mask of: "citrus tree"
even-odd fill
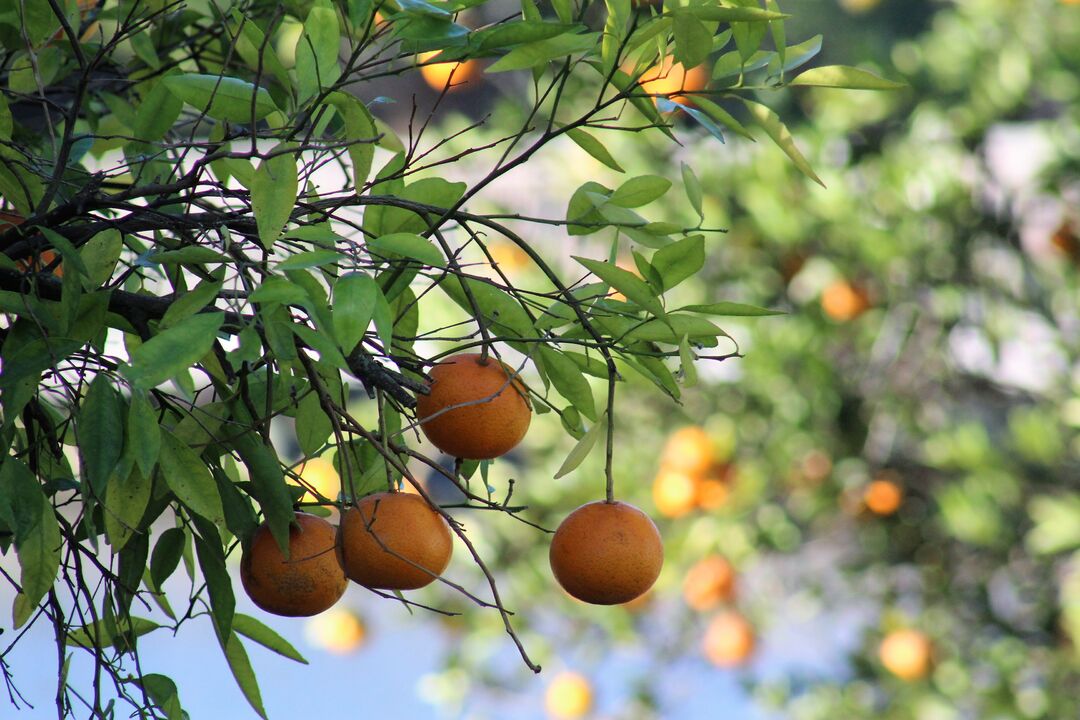
[[[773,102],[785,118],[829,190],[820,190],[769,147],[739,143],[723,161],[699,168],[706,214],[730,230],[697,276],[680,287],[788,311],[761,322],[725,321],[748,359],[700,369],[697,387],[681,386],[682,409],[668,408],[644,393],[620,407],[617,468],[625,498],[653,511],[664,536],[668,559],[649,604],[602,615],[570,601],[526,614],[537,634],[550,638],[544,662],[580,673],[549,683],[550,708],[584,707],[581,675],[600,685],[630,664],[630,678],[620,678],[619,717],[680,717],[679,683],[713,703],[730,700],[737,682],[764,712],[804,720],[851,718],[1071,717],[1077,714],[1078,568],[1076,310],[1080,173],[1076,143],[1080,16],[1075,3],[1045,2],[1029,8],[1039,16],[1016,29],[1018,5],[1006,1],[927,4],[908,35],[894,41],[895,15],[914,13],[917,3],[889,3],[832,35],[875,48],[873,59],[902,73],[912,89],[897,93],[787,92]],[[478,647],[464,647],[449,655],[438,699],[460,701],[470,681],[503,688],[509,681]],[[670,155],[671,149],[647,136],[637,142],[615,139],[609,145],[626,168],[647,167]],[[521,570],[506,586],[529,598],[545,580],[529,572],[516,530],[507,529],[499,546]],[[585,489],[568,483],[535,491],[553,506],[585,500]],[[627,647],[620,664],[601,652],[568,652],[565,638],[589,637],[596,647]],[[702,156],[712,144],[702,136],[687,136],[676,159]],[[846,18],[839,8],[814,21],[837,27]],[[672,453],[656,453],[659,435],[667,435]],[[649,659],[630,662],[644,646]]]
[[[650,587],[662,560],[657,530],[641,511],[615,500],[616,391],[624,377],[638,376],[674,398],[699,361],[736,357],[739,349],[716,349],[726,334],[712,318],[769,312],[713,297],[674,302],[671,291],[701,271],[719,230],[705,220],[702,184],[690,165],[682,165],[680,193],[691,218],[638,209],[673,194],[672,181],[656,173],[633,174],[611,188],[592,180],[566,192],[567,213],[483,212],[483,194],[554,147],[568,163],[591,157],[620,174],[620,158],[605,145],[612,135],[657,136],[676,143],[675,119],[684,117],[720,140],[755,123],[805,175],[817,179],[776,113],[757,94],[789,85],[885,89],[895,85],[854,67],[830,66],[799,72],[821,43],[788,44],[777,3],[712,1],[635,8],[630,1],[523,3],[511,12],[478,2],[332,0],[7,0],[1,5],[0,188],[4,202],[0,246],[2,462],[0,466],[0,543],[18,559],[4,575],[18,592],[11,614],[14,643],[35,623],[51,623],[56,645],[57,715],[182,717],[180,688],[139,661],[139,637],[197,622],[214,634],[247,700],[265,714],[246,650],[251,641],[294,659],[297,651],[257,618],[238,613],[227,558],[240,554],[242,587],[267,612],[293,616],[316,614],[338,600],[349,577],[385,597],[422,605],[401,593],[436,580],[499,620],[535,672],[487,562],[466,529],[502,513],[536,534],[543,531],[512,491],[489,482],[490,463],[519,442],[535,413],[577,440],[557,474],[571,474],[595,446],[605,459],[599,475],[579,477],[593,534],[568,529],[552,564],[566,590],[593,603],[623,603]],[[471,144],[484,120],[446,131],[434,121],[456,82],[475,76],[477,62],[512,95],[502,133]],[[455,537],[480,574],[467,586],[443,575]],[[416,475],[425,467],[459,490],[459,508],[438,505]],[[497,243],[512,247],[534,271],[528,284],[511,279],[491,251]],[[603,244],[580,244],[571,267],[553,261],[554,237],[598,236]],[[342,483],[329,491],[304,478],[304,467],[330,457]],[[415,105],[410,79],[420,73],[438,88],[427,109]],[[275,448],[275,431],[294,426],[298,454]],[[413,107],[395,127],[379,118],[394,103]],[[163,588],[182,565],[187,592],[168,595]],[[93,662],[89,677],[68,677],[76,654]],[[0,664],[16,706],[19,668]],[[625,534],[637,543],[621,550],[608,538]],[[612,563],[624,571],[614,582],[600,577]],[[436,448],[457,458],[444,466]]]

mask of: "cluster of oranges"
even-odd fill
[[[737,582],[736,570],[728,559],[718,554],[712,554],[701,559],[690,569],[684,579],[682,591],[685,602],[692,609],[700,613],[715,612],[708,623],[702,645],[705,657],[717,667],[728,668],[740,665],[750,657],[755,647],[755,635],[751,623],[737,610],[730,606],[735,598]]]
[[[658,512],[665,517],[674,518],[682,517],[696,509],[713,510],[721,507],[727,502],[735,472],[734,467],[730,463],[718,461],[713,441],[702,427],[688,426],[676,431],[669,437],[661,458],[661,465],[653,484],[652,492],[654,504]]]
[[[339,527],[308,513],[298,513],[289,533],[288,552],[284,554],[266,524],[260,526],[245,547],[241,564],[241,581],[247,593],[261,609],[284,616],[313,616],[333,606],[343,594],[349,579],[368,588],[396,591],[423,588],[441,575],[451,559],[453,543],[448,519],[421,495],[399,492],[383,492],[365,496],[341,515]],[[424,434],[438,449],[462,459],[479,460],[495,458],[507,453],[522,440],[532,419],[528,391],[515,372],[500,361],[477,354],[458,354],[435,365],[430,372],[429,392],[418,397],[416,415]],[[623,502],[590,502],[574,511],[556,529],[549,552],[553,575],[569,594],[585,602],[609,605],[629,602],[646,593],[658,577],[663,561],[662,543],[655,525],[643,512]],[[310,460],[301,471],[301,477],[319,496],[336,496],[340,484],[325,461]]]

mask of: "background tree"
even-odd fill
[[[708,317],[768,314],[755,306],[697,300],[677,287],[700,271],[719,230],[705,220],[702,185],[688,164],[681,171],[689,221],[635,210],[666,195],[674,183],[651,172],[608,186],[590,180],[571,194],[565,216],[476,211],[485,191],[565,137],[577,145],[573,158],[592,157],[619,173],[621,160],[604,146],[612,134],[657,135],[673,143],[672,111],[719,137],[756,122],[805,175],[817,179],[776,114],[752,96],[788,84],[883,88],[896,85],[864,71],[839,66],[794,73],[817,52],[818,43],[789,46],[776,3],[689,3],[652,10],[621,1],[496,9],[465,2],[270,1],[10,0],[0,10],[4,90],[0,104],[0,188],[5,202],[0,293],[2,308],[0,539],[17,557],[14,643],[33,623],[51,623],[56,641],[57,716],[112,717],[123,706],[144,716],[182,717],[180,688],[139,661],[139,637],[199,621],[215,633],[239,686],[259,714],[265,714],[243,638],[295,659],[297,651],[260,620],[238,613],[226,558],[244,552],[244,585],[263,608],[273,603],[254,592],[262,554],[307,553],[318,519],[403,483],[429,498],[416,469],[429,467],[461,494],[438,509],[481,577],[443,583],[497,617],[534,671],[487,561],[466,531],[485,516],[508,514],[537,539],[539,524],[518,500],[513,481],[494,483],[487,459],[444,466],[420,440],[414,408],[431,366],[461,349],[500,359],[527,380],[528,401],[579,441],[556,473],[566,477],[601,443],[604,469],[573,481],[588,498],[615,497],[616,385],[635,374],[674,398],[695,375],[694,360],[734,358],[739,349],[716,350],[726,333]],[[483,119],[451,133],[431,121],[462,67],[488,57],[485,74],[511,73],[518,109],[492,135]],[[370,86],[455,61],[431,113],[413,112],[403,136],[379,119]],[[604,250],[557,269],[538,233],[604,234]],[[712,88],[639,84],[651,67],[653,81],[715,59]],[[324,493],[303,478],[305,462],[331,455],[342,486]],[[497,241],[523,254],[534,273],[527,283],[510,279],[490,250]],[[273,428],[292,421],[299,455],[274,451]],[[164,584],[182,564],[190,582],[182,597],[165,595]],[[69,677],[70,659],[84,653],[93,660],[89,678]],[[17,668],[2,664],[12,703],[19,704]],[[466,162],[487,164],[480,175],[459,177],[454,169]],[[286,603],[274,612],[309,615],[313,608]],[[597,403],[588,376],[600,379],[605,399]],[[549,505],[545,521],[571,509]],[[615,262],[630,251],[633,272]],[[412,605],[401,593],[373,591]]]

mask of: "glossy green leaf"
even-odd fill
[[[693,12],[680,10],[673,13],[673,29],[675,46],[674,59],[685,68],[693,68],[701,64],[712,50],[712,34],[702,21]]]
[[[101,374],[96,376],[90,384],[78,414],[78,437],[82,476],[95,495],[103,496],[108,481],[121,457],[124,445],[125,409],[123,399],[107,376]]]
[[[720,302],[710,304],[688,305],[680,310],[720,316],[739,316],[748,317],[782,315],[783,311],[768,309],[746,304],[731,302]]]
[[[778,147],[785,152],[795,165],[803,174],[823,187],[826,187],[796,146],[788,129],[773,110],[753,101],[743,99],[751,114]]]
[[[6,457],[0,467],[0,517],[6,527],[12,529],[21,573],[19,583],[22,590],[16,603],[15,626],[22,626],[40,600],[52,587],[59,569],[61,540],[59,526],[52,505],[44,494],[40,483],[23,463],[13,457]]]
[[[595,47],[599,39],[599,33],[585,33],[581,34],[563,34],[555,37],[518,46],[487,69],[488,74],[544,66],[554,60],[564,58],[569,55],[585,52]]]
[[[237,683],[250,705],[261,718],[267,718],[256,677],[245,649],[236,633],[230,633],[223,645],[223,650],[230,669]]]
[[[625,172],[615,159],[603,144],[592,135],[580,129],[569,129],[566,134],[580,147],[591,156],[606,166],[620,173]]]
[[[659,318],[665,315],[662,304],[652,288],[643,280],[635,275],[612,264],[591,259],[574,256],[572,257],[602,280],[623,294],[630,300]]]
[[[848,66],[835,65],[813,68],[802,73],[791,81],[789,85],[868,90],[895,90],[907,87],[905,83],[891,81],[880,77],[868,71]]]
[[[666,178],[655,175],[643,175],[628,179],[611,195],[609,201],[616,205],[627,208],[636,208],[647,204],[662,197],[672,185],[671,181]]]
[[[655,252],[650,262],[653,268],[661,278],[663,291],[669,290],[688,278],[699,272],[704,266],[705,261],[704,240],[703,235],[694,235],[681,239]]]
[[[150,561],[150,572],[153,584],[157,588],[161,588],[166,580],[171,576],[177,567],[182,556],[189,536],[182,528],[170,528],[162,533],[155,544]]]
[[[442,251],[431,241],[413,233],[399,232],[381,236],[367,241],[367,248],[372,255],[380,259],[395,259],[399,257],[411,258],[425,265],[434,266],[442,266],[446,264]]]
[[[366,274],[354,272],[343,275],[334,283],[332,312],[334,333],[342,350],[348,354],[355,348],[366,332],[373,318],[377,299],[383,295],[376,282]]]
[[[688,388],[693,387],[697,384],[697,372],[694,363],[696,358],[690,347],[688,336],[684,336],[680,342],[679,346],[679,350],[681,369],[683,380],[683,385]]]
[[[352,166],[354,187],[358,189],[363,187],[370,173],[375,150],[375,141],[378,135],[375,119],[365,105],[357,98],[346,93],[334,92],[329,95],[327,99],[343,117],[345,138],[349,144],[348,151]]]
[[[83,280],[86,289],[94,289],[104,284],[111,276],[120,256],[123,244],[120,232],[114,228],[110,228],[95,235],[79,250],[80,255],[87,270]]]
[[[193,512],[216,524],[225,524],[220,495],[216,484],[209,470],[198,454],[191,448],[176,438],[174,434],[163,429],[161,433],[161,443],[159,462],[164,481],[180,501]]]
[[[591,420],[596,420],[595,402],[591,386],[584,376],[579,366],[571,359],[551,348],[541,345],[538,350],[544,370],[557,391],[573,405],[582,415]]]
[[[109,480],[103,505],[105,513],[105,531],[115,553],[122,550],[136,531],[149,503],[153,486],[152,477],[143,473],[138,467],[132,467],[129,472],[114,473]]]
[[[289,554],[289,527],[295,517],[292,500],[287,488],[282,469],[275,452],[265,444],[259,436],[252,431],[238,436],[231,443],[247,468],[252,485],[252,494],[259,504],[272,535],[286,558]],[[238,415],[242,412],[239,405],[236,405]],[[246,416],[241,415],[242,420],[249,421]]]
[[[252,209],[258,230],[260,241],[265,248],[270,249],[274,244],[291,216],[298,195],[298,180],[296,160],[291,152],[286,151],[262,161],[255,172],[250,189]],[[279,144],[272,152],[279,152],[287,148]]]
[[[238,123],[249,123],[260,120],[278,109],[268,91],[238,78],[204,74],[170,75],[161,81],[175,96],[214,119]]]
[[[122,371],[136,389],[150,389],[187,369],[205,356],[213,344],[224,317],[223,313],[216,312],[195,315],[156,335],[130,353],[130,365]]]
[[[295,253],[276,265],[275,269],[279,271],[298,270],[320,267],[337,263],[346,256],[341,253],[331,250],[314,250]]]
[[[602,436],[606,433],[606,428],[608,420],[607,411],[605,411],[598,420],[578,441],[576,445],[567,456],[553,477],[557,479],[567,475],[581,465]]]
[[[700,182],[693,170],[687,163],[683,162],[681,165],[681,172],[683,180],[685,192],[690,203],[700,219],[704,219],[703,204],[703,194]]]
[[[236,613],[233,620],[233,628],[235,632],[248,638],[274,652],[282,656],[303,664],[309,663],[291,644],[272,629],[255,618],[247,615]]]

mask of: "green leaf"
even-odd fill
[[[483,52],[548,39],[568,32],[579,26],[570,24],[543,22],[538,19],[532,20],[527,20],[502,23],[480,30],[472,32],[469,37],[469,45]],[[528,5],[531,7],[535,9],[535,5]]]
[[[160,589],[168,578],[173,574],[179,563],[189,536],[187,532],[181,528],[170,528],[162,533],[157,542],[151,555],[150,564],[150,573],[152,581],[155,587]]]
[[[553,479],[558,479],[568,474],[581,465],[596,444],[600,437],[605,435],[608,418],[606,410],[593,425],[578,441],[555,474]]]
[[[208,468],[196,452],[178,439],[169,431],[162,429],[159,462],[163,478],[168,486],[179,500],[193,512],[216,524],[224,525],[224,515],[218,488]]]
[[[331,250],[314,250],[295,253],[276,265],[275,269],[279,271],[299,270],[328,265],[336,263],[345,257],[342,253]]]
[[[258,230],[260,242],[267,250],[271,249],[291,216],[298,194],[298,179],[296,161],[292,152],[284,152],[262,161],[255,173],[250,187],[252,208]],[[272,152],[278,152],[286,149],[288,145],[282,144],[275,147]]]
[[[161,430],[158,424],[158,413],[150,403],[150,399],[146,392],[132,392],[131,403],[127,409],[127,434],[124,440],[124,451],[130,454],[136,466],[149,477],[158,461],[158,453],[161,449]]]
[[[687,163],[681,162],[681,171],[684,184],[684,188],[688,199],[700,219],[704,219],[703,206],[703,194],[700,182],[693,170]]]
[[[398,207],[383,207],[380,229],[373,234],[381,236],[397,233],[420,233],[428,230],[429,222],[434,222],[441,213],[441,209],[453,206],[463,195],[466,189],[466,183],[460,182],[453,183],[440,178],[425,178],[407,185],[398,195],[402,200],[411,201],[439,208],[429,220],[410,210]],[[365,212],[370,212],[374,208],[370,208]]]
[[[792,86],[810,86],[834,88],[873,90],[895,90],[907,87],[906,83],[891,81],[880,77],[870,72],[856,68],[847,66],[836,65],[813,68],[804,72],[789,82]]]
[[[68,272],[74,271],[84,278],[88,276],[89,272],[79,252],[68,239],[49,228],[38,225],[33,227],[41,232],[53,247],[58,251],[65,263]]]
[[[124,426],[125,410],[123,400],[107,376],[100,374],[91,382],[78,414],[78,439],[83,479],[99,499],[103,495],[110,476],[120,460],[124,444]]]
[[[546,66],[549,62],[571,55],[585,52],[595,47],[599,39],[599,32],[578,34],[564,34],[551,38],[518,46],[487,69],[486,73],[495,73]]]
[[[252,494],[259,504],[271,532],[284,556],[289,557],[289,528],[294,518],[293,503],[286,484],[281,466],[274,451],[266,445],[255,432],[247,432],[233,439],[232,445],[247,468],[252,485]],[[242,422],[251,422],[250,418],[239,404],[233,404],[234,411]]]
[[[203,358],[216,340],[216,335],[224,319],[224,313],[215,312],[195,315],[159,333],[130,353],[130,365],[122,371],[136,389],[150,389],[177,375]]]
[[[734,132],[751,141],[755,141],[755,139],[744,126],[729,113],[719,105],[704,97],[698,96],[694,101],[696,106],[705,112],[709,117],[723,125]]]
[[[780,149],[784,151],[802,173],[824,188],[824,184],[814,171],[796,146],[787,127],[783,123],[774,111],[767,107],[753,101],[743,99],[751,114]]]
[[[204,74],[170,75],[161,81],[175,96],[214,119],[238,123],[249,123],[263,119],[271,113],[279,110],[267,90],[237,78]]]
[[[157,82],[152,89],[142,100],[136,108],[132,131],[134,137],[146,143],[159,143],[174,126],[185,102],[170,86],[163,82]]]
[[[662,281],[662,290],[667,291],[698,272],[704,267],[705,260],[704,243],[704,235],[693,235],[675,242],[657,251],[650,261],[653,268],[659,275]]]
[[[349,371],[348,364],[333,338],[329,336],[327,332],[315,330],[305,325],[290,322],[289,328],[307,347],[318,352],[321,360],[343,371]]]
[[[636,208],[647,204],[663,196],[673,184],[666,178],[655,175],[643,175],[628,179],[611,195],[609,201],[616,205],[627,208]]]
[[[571,197],[567,209],[566,218],[568,222],[567,233],[571,235],[587,235],[598,231],[607,224],[597,208],[594,196],[599,195],[606,197],[613,192],[604,186],[592,181],[587,181],[576,190]]]
[[[542,344],[539,348],[543,368],[558,392],[565,398],[583,415],[591,420],[596,420],[595,403],[591,387],[576,362],[561,353]]]
[[[182,294],[169,305],[168,309],[159,324],[159,329],[164,330],[201,311],[210,303],[215,300],[222,286],[224,277],[223,273],[218,276],[223,279],[212,279],[204,281],[193,289]]]
[[[129,473],[115,474],[110,478],[105,495],[104,504],[106,533],[115,553],[123,549],[137,529],[149,503],[153,484],[151,475],[144,474],[138,467],[132,467]]]
[[[690,347],[688,336],[684,336],[680,342],[679,347],[680,360],[684,386],[688,388],[695,386],[697,383],[697,374],[694,362],[696,358]]]
[[[474,311],[462,288],[461,281],[465,282],[476,301],[482,315],[482,321],[490,326],[494,332],[511,337],[537,337],[537,333],[528,315],[518,302],[505,292],[484,281],[478,280],[453,277],[445,279],[439,286],[460,307],[471,315]]]
[[[264,71],[268,70],[283,88],[291,88],[291,82],[287,71],[276,53],[272,42],[266,42],[265,35],[256,22],[246,17],[234,8],[231,14],[229,25],[233,37],[236,50],[250,70],[258,71],[261,67]]]
[[[21,461],[7,456],[0,467],[0,517],[6,526],[14,531],[14,540],[21,570],[20,585],[22,590],[16,603],[15,627],[21,626],[28,618],[37,604],[53,585],[60,565],[61,536],[54,509],[42,490],[42,485]]]
[[[345,140],[350,143],[348,149],[353,168],[353,186],[359,191],[365,184],[371,169],[375,150],[375,141],[378,136],[375,119],[365,105],[358,99],[346,93],[334,92],[328,96],[327,101],[337,109],[344,122]]]
[[[89,290],[99,287],[105,283],[111,276],[119,259],[123,246],[121,234],[117,229],[111,228],[95,235],[78,251],[87,270],[87,274],[83,277],[84,287]]]
[[[602,280],[623,294],[630,300],[659,318],[665,315],[662,304],[652,288],[644,281],[635,275],[612,264],[591,259],[574,256],[572,257]]]
[[[215,527],[194,516],[193,522],[199,531],[194,537],[194,545],[199,566],[206,582],[214,624],[219,636],[230,633],[235,610],[235,597],[230,576],[226,567],[220,537]]]
[[[148,674],[138,678],[134,678],[129,681],[142,687],[153,702],[165,715],[168,720],[183,720],[186,716],[181,706],[176,685],[168,676],[157,674]]]
[[[681,10],[673,12],[673,29],[675,46],[674,59],[685,68],[694,68],[703,62],[712,50],[712,33],[694,13]]]
[[[312,300],[305,289],[285,278],[273,276],[265,279],[248,297],[249,302],[265,304],[274,303],[285,305],[306,305]]]
[[[314,455],[324,446],[333,429],[332,424],[322,407],[317,393],[311,392],[303,397],[298,404],[295,421],[297,440],[303,454],[307,456]]]
[[[68,631],[66,645],[91,649],[105,649],[111,646],[126,653],[135,647],[135,639],[162,627],[157,623],[149,619],[133,616],[125,618],[116,618],[114,623],[103,620]]]
[[[749,317],[783,315],[783,311],[768,309],[746,304],[731,302],[717,302],[719,303],[692,305],[686,306],[680,310],[720,316],[738,316]]]
[[[735,22],[761,22],[785,19],[791,16],[790,15],[749,6],[739,7],[713,6],[698,5],[687,8],[679,8],[679,11],[689,12],[702,20],[728,23]],[[670,11],[664,14],[675,14]]]
[[[229,633],[226,641],[222,643],[223,650],[233,676],[248,702],[258,715],[266,720],[267,716],[263,706],[260,692],[255,674],[245,649],[236,633]]]
[[[601,142],[592,135],[582,130],[575,128],[567,131],[566,134],[580,147],[592,157],[611,169],[621,173],[625,172],[615,159]]]
[[[230,258],[210,248],[201,246],[188,246],[183,248],[155,253],[145,258],[147,262],[159,264],[196,265],[215,263],[221,264],[230,263]]]
[[[601,53],[602,67],[605,75],[610,73],[618,63],[620,53],[624,46],[629,22],[631,15],[631,0],[604,0],[607,12],[601,44]]]
[[[307,660],[286,640],[270,628],[255,618],[247,615],[237,613],[233,620],[233,630],[274,652],[282,656],[303,664],[308,664]]]
[[[381,236],[367,241],[367,248],[372,255],[382,259],[395,259],[400,256],[410,258],[418,261],[425,265],[440,267],[446,265],[442,251],[429,240],[412,233],[399,232]]]
[[[819,34],[802,43],[786,47],[782,58],[778,53],[775,62],[770,61],[770,73],[777,74],[781,69],[785,73],[804,64],[819,54],[822,46],[823,36]]]
[[[376,282],[366,274],[354,272],[340,276],[334,285],[332,319],[335,335],[342,350],[349,355],[365,334],[373,318],[377,299],[383,295]]]

